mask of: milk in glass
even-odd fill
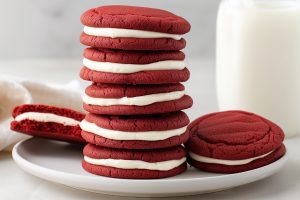
[[[239,109],[257,113],[279,124],[284,130],[288,137],[300,132],[300,2],[297,0],[222,0],[219,10],[217,25],[217,93],[219,106],[220,110]]]

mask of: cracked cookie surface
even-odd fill
[[[163,10],[152,8],[132,6],[112,5],[110,6],[102,6],[97,8],[93,8],[89,10],[82,14],[81,19],[82,24],[93,27],[107,27],[116,28],[133,29],[160,32],[175,34],[183,34],[189,32],[190,28],[190,24],[184,19],[170,12]]]
[[[111,6],[104,6],[91,9],[82,14],[81,19],[82,24],[89,27],[100,28],[108,28],[129,29],[143,31],[148,31],[162,33],[182,35],[190,31],[190,24],[185,19],[167,11],[158,9],[132,6],[113,5]],[[113,49],[134,50],[180,50],[184,48],[186,44],[185,40],[182,38],[178,40],[170,38],[135,38],[123,37],[115,38],[89,35],[83,32],[80,39],[81,43],[88,46]]]
[[[191,137],[186,144],[188,151],[200,156],[206,157],[203,162],[197,161],[191,157],[189,159],[191,165],[207,171],[230,173],[244,171],[260,167],[275,161],[285,154],[285,148],[283,144],[284,134],[281,128],[272,122],[256,114],[242,111],[226,111],[206,115],[197,119],[188,126],[191,133]],[[214,163],[214,161],[228,163],[227,161],[243,161],[255,158],[252,162],[248,162],[244,164],[227,164]],[[207,158],[217,159],[213,161],[206,162]]]

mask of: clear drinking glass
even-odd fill
[[[240,109],[260,114],[280,125],[284,130],[287,136],[292,136],[300,131],[300,4],[298,0],[223,0],[220,5],[217,22],[217,88],[218,103],[220,110],[236,109]]]

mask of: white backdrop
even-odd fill
[[[189,58],[206,59],[214,59],[215,39],[215,24],[218,5],[220,0],[157,0],[155,1],[145,0],[54,0],[0,0],[0,59],[21,59],[44,58],[66,58],[81,57],[82,50],[83,46],[79,44],[79,37],[82,27],[79,20],[80,14],[89,8],[109,4],[125,4],[155,7],[168,10],[180,15],[189,20],[192,25],[192,31],[186,37],[188,45],[185,51]]]

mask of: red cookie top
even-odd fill
[[[60,108],[52,106],[43,105],[33,104],[25,104],[14,108],[12,115],[14,119],[15,118],[19,115],[25,113],[30,112],[49,113],[74,119],[80,121],[84,119],[85,115],[85,114],[69,109],[65,108]]]
[[[176,91],[184,91],[185,87],[181,84],[179,83],[173,84],[151,85],[129,85],[107,84],[103,84],[97,83],[99,84],[93,84],[87,87],[85,91],[86,94],[91,97],[98,98],[114,98],[131,97],[142,96],[146,95],[162,93],[166,93]]]
[[[143,7],[130,6],[118,5],[112,5],[108,6],[103,6],[96,8],[91,9],[82,14],[81,19],[82,24],[92,27],[115,28],[131,29],[142,30],[175,34],[183,34],[189,32],[190,28],[190,24],[184,18],[177,16],[170,12],[163,10],[151,8]]]
[[[184,52],[178,51],[126,51],[120,50],[104,49],[86,48],[84,51],[84,57],[90,60],[101,62],[110,62],[114,63],[131,64],[148,64],[160,61],[171,60],[184,60],[185,56]]]
[[[100,159],[112,159],[133,160],[139,160],[147,162],[158,162],[172,160],[177,160],[181,159],[186,156],[186,152],[184,148],[182,146],[178,146],[170,148],[151,150],[136,150],[116,149],[108,148],[97,146],[91,144],[87,144],[83,150],[83,154],[91,158]]]
[[[164,114],[150,115],[145,115],[123,116],[113,116],[103,115],[87,114],[85,118],[88,122],[94,123],[98,126],[102,128],[113,130],[126,131],[130,132],[151,131],[159,131],[176,129],[184,127],[189,124],[189,118],[184,112],[180,111],[178,112]]]
[[[269,153],[279,147],[282,143],[284,139],[284,134],[281,128],[267,119],[252,113],[241,111],[228,111],[224,112],[221,112],[209,114],[201,117],[197,119],[188,126],[191,132],[191,136],[186,145],[188,150],[202,156],[228,160],[238,160],[256,157]]]

